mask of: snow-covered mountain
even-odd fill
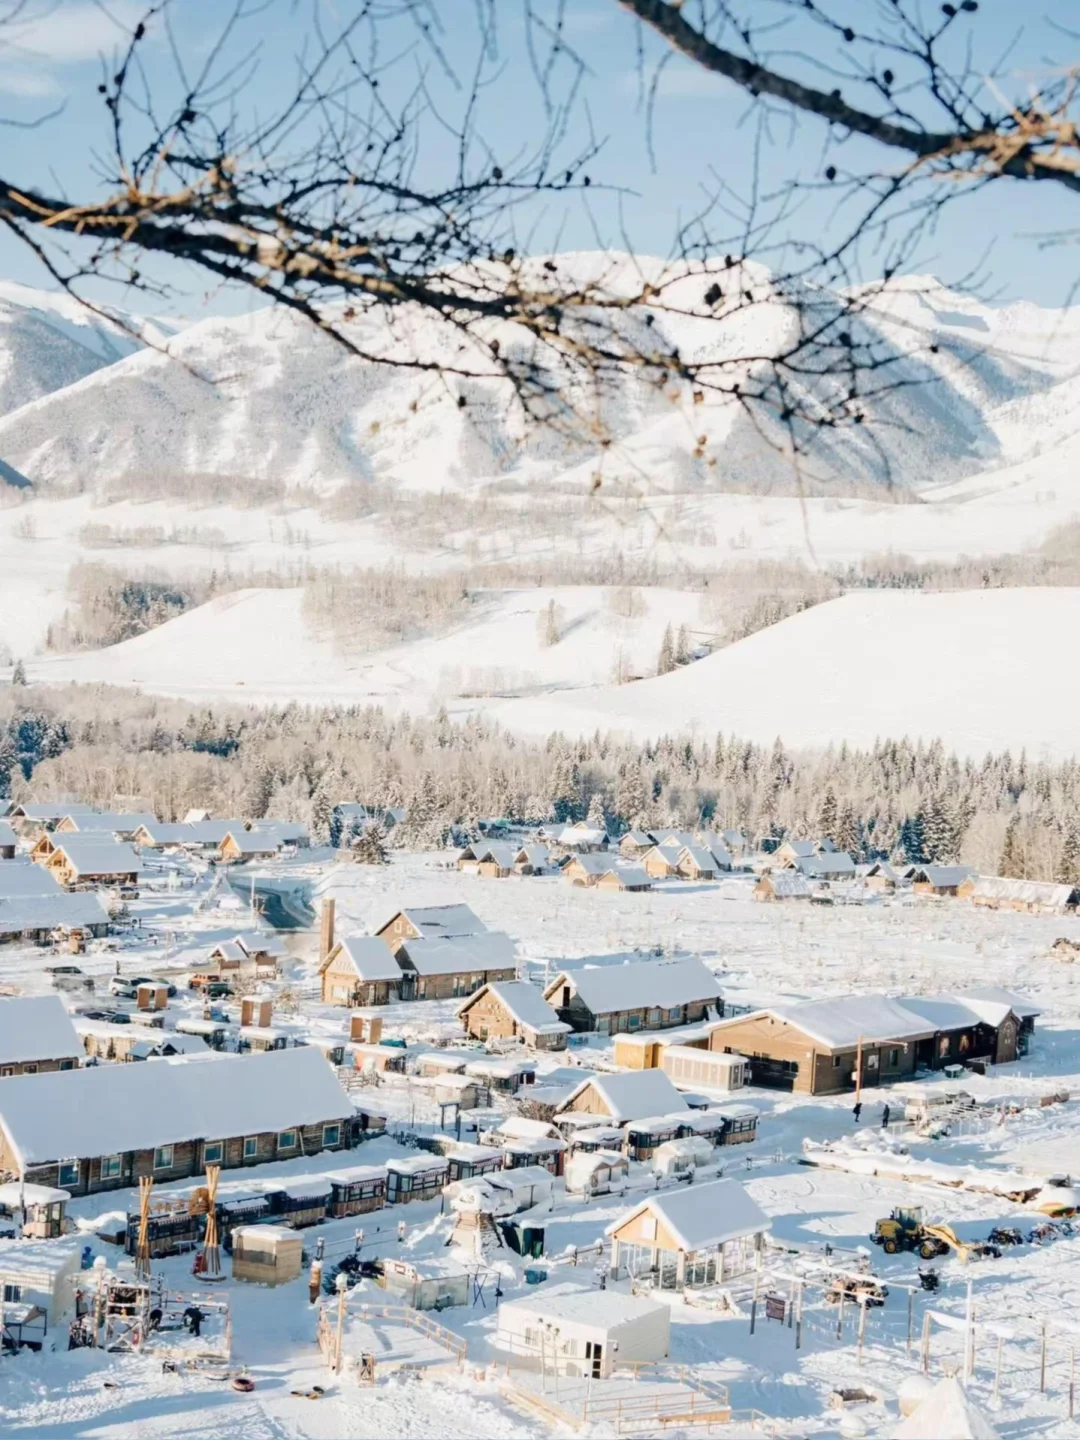
[[[602,453],[590,442],[525,428],[496,380],[438,381],[394,364],[405,355],[451,358],[455,340],[427,314],[358,320],[354,334],[372,360],[358,358],[295,315],[268,309],[238,318],[204,320],[179,332],[161,353],[84,316],[82,328],[65,301],[5,301],[0,289],[0,315],[12,315],[0,338],[0,456],[28,476],[41,493],[78,486],[92,493],[196,475],[332,490],[380,483],[398,490],[476,490],[508,481],[586,488],[599,464],[611,491],[641,491],[791,493],[793,470],[739,404],[708,395],[690,414],[632,375],[605,398],[605,419],[617,442]],[[921,492],[1028,459],[1038,447],[1069,441],[1080,403],[1080,310],[1046,311],[1025,303],[995,309],[923,281],[906,280],[869,306],[856,329],[896,363],[882,374],[905,384],[869,404],[870,425],[823,436],[807,469],[813,482],[855,483],[863,493]],[[665,312],[656,323],[685,355],[736,356],[775,350],[792,331],[792,314],[767,300],[719,323]],[[573,274],[597,267],[597,256],[570,256],[558,262]],[[698,298],[687,278],[668,295],[675,307]],[[807,381],[809,394],[822,396],[835,380]],[[523,342],[506,326],[503,346]]]

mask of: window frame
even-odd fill
[[[221,1164],[224,1160],[225,1148],[225,1142],[221,1140],[210,1142],[204,1142],[203,1151],[203,1163]],[[210,1152],[215,1149],[218,1153],[214,1156]]]
[[[298,1130],[295,1128],[290,1128],[277,1133],[275,1150],[282,1151],[291,1151],[299,1148]],[[290,1144],[283,1139],[287,1136],[292,1137]]]
[[[339,1121],[334,1123],[324,1124],[322,1131],[323,1148],[330,1148],[339,1145],[341,1141],[341,1126]],[[328,1139],[328,1132],[333,1132],[333,1139]]]
[[[242,1159],[258,1159],[258,1136],[249,1136],[243,1138],[243,1152]]]
[[[155,1147],[153,1154],[153,1168],[155,1172],[162,1170],[168,1170],[173,1168],[175,1160],[175,1146],[171,1144]],[[158,1158],[167,1155],[167,1160]]]
[[[66,1188],[79,1185],[81,1181],[81,1161],[58,1162],[58,1188]],[[68,1172],[74,1171],[74,1176],[69,1178]]]
[[[121,1178],[123,1167],[123,1158],[121,1154],[115,1154],[101,1157],[99,1164],[100,1177],[103,1179]]]

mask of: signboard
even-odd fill
[[[777,1296],[765,1296],[765,1315],[767,1320],[777,1320],[783,1323],[785,1318],[786,1302],[784,1298]]]

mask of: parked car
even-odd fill
[[[129,1013],[125,1011],[111,1011],[106,1013],[104,1017],[109,1023],[118,1024],[131,1024],[131,1017]]]
[[[136,985],[132,980],[119,976],[113,976],[109,982],[109,993],[117,998],[132,999],[136,993]]]

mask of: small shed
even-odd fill
[[[685,1045],[673,1045],[662,1048],[659,1054],[660,1068],[677,1084],[728,1093],[741,1088],[747,1083],[749,1065],[742,1055],[707,1050]]]
[[[239,1050],[244,1051],[263,1052],[288,1048],[288,1035],[285,1031],[268,1026],[242,1025],[239,1031]]]
[[[331,1188],[331,1196],[328,1214],[335,1219],[357,1214],[367,1213],[384,1207],[386,1202],[387,1178],[387,1167],[375,1165],[350,1167],[327,1175]]]
[[[275,1286],[294,1280],[301,1275],[303,1264],[302,1255],[303,1241],[296,1231],[285,1226],[262,1224],[236,1227],[232,1232],[232,1279]]]
[[[629,1162],[618,1150],[599,1148],[591,1151],[577,1150],[567,1161],[565,1167],[565,1184],[567,1193],[589,1196],[612,1193],[623,1193],[628,1185]]]
[[[186,1018],[178,1021],[175,1028],[177,1033],[202,1038],[208,1047],[214,1050],[224,1050],[228,1033],[228,1026],[222,1022],[208,1019]]]
[[[273,1014],[273,1000],[271,996],[259,995],[248,995],[241,998],[241,1008],[240,1023],[242,1028],[256,1027],[265,1029],[270,1028]]]
[[[386,1162],[387,1176],[387,1204],[405,1204],[435,1199],[448,1182],[449,1174],[449,1161],[443,1157],[430,1154],[421,1154],[402,1158],[392,1158]]]
[[[512,1354],[540,1356],[543,1365],[566,1375],[599,1379],[610,1376],[617,1363],[660,1361],[668,1355],[670,1344],[670,1307],[645,1298],[607,1290],[601,1291],[564,1284],[543,1286],[536,1294],[499,1305],[495,1344]]]
[[[459,1263],[452,1260],[433,1257],[418,1264],[396,1259],[388,1259],[383,1262],[382,1285],[388,1296],[412,1309],[438,1311],[453,1306],[470,1304],[472,1277]]]
[[[717,1107],[717,1112],[724,1117],[724,1125],[718,1143],[724,1146],[755,1142],[760,1112],[752,1105],[739,1103]]]
[[[651,889],[652,881],[642,866],[624,864],[620,864],[608,867],[596,880],[594,887],[601,891],[643,892]]]
[[[352,1011],[349,1018],[349,1040],[358,1043],[378,1043],[382,1038],[383,1016],[371,1008],[359,1008]]]
[[[648,1117],[628,1123],[625,1127],[625,1151],[630,1158],[640,1161],[649,1160],[665,1144],[675,1139],[682,1133],[684,1115],[676,1114]]]
[[[536,1064],[532,1061],[495,1057],[486,1057],[470,1061],[465,1068],[465,1073],[481,1080],[491,1089],[515,1094],[522,1086],[535,1082]]]
[[[24,1239],[54,1239],[65,1234],[66,1205],[72,1198],[67,1190],[16,1180],[0,1185],[0,1216],[21,1219],[21,1234]]]
[[[154,1012],[166,1010],[168,1002],[168,987],[166,983],[153,982],[139,983],[136,989],[136,1006],[141,1011]]]
[[[357,1043],[348,1043],[346,1050],[353,1058],[353,1068],[357,1070],[371,1070],[380,1072],[405,1073],[407,1051],[399,1046],[385,1044]]]
[[[504,1156],[501,1150],[493,1147],[465,1142],[456,1142],[443,1149],[442,1153],[449,1163],[449,1183],[502,1171],[504,1164]]]
[[[288,1225],[298,1229],[321,1223],[325,1218],[331,1203],[332,1185],[328,1175],[316,1180],[290,1180],[280,1188],[277,1211]]]
[[[448,1048],[421,1052],[413,1057],[412,1064],[418,1076],[435,1076],[447,1074],[462,1074],[466,1066],[478,1058],[476,1050],[458,1050]]]
[[[707,1138],[696,1136],[686,1136],[662,1143],[653,1154],[653,1169],[657,1175],[671,1177],[693,1172],[696,1168],[712,1163],[714,1159],[714,1147]]]
[[[55,1325],[74,1313],[76,1285],[80,1271],[81,1245],[72,1242],[0,1240],[0,1285],[5,1307],[23,1306],[37,1308],[43,1315],[47,1325]]]

